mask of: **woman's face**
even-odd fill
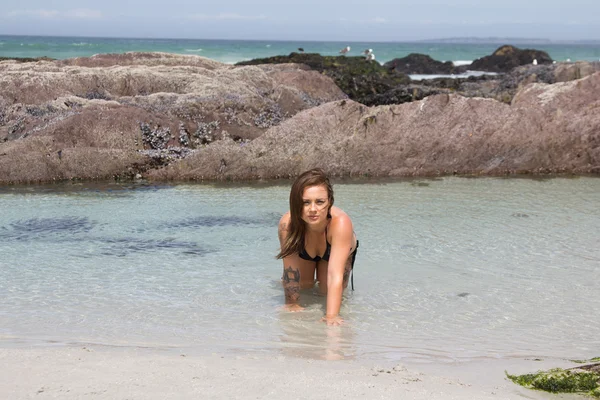
[[[310,186],[305,188],[302,198],[303,201],[302,218],[306,223],[310,225],[317,224],[327,219],[327,215],[329,210],[329,204],[327,188],[321,184],[316,186]]]

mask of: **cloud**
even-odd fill
[[[28,17],[38,19],[99,19],[103,17],[103,15],[100,11],[87,9],[76,9],[63,11],[40,9],[28,9],[24,10],[14,10],[6,14],[9,17]]]
[[[217,15],[197,14],[193,14],[186,17],[188,19],[203,21],[210,20],[214,20],[218,21],[223,20],[263,20],[268,18],[263,15],[253,16],[243,15],[228,13],[222,13]]]
[[[39,9],[35,10],[15,10],[8,13],[7,16],[12,17],[19,17],[21,16],[38,18],[47,19],[55,18],[59,13],[59,12],[55,10],[50,10]]]
[[[65,11],[64,16],[68,18],[83,19],[99,19],[103,17],[103,16],[102,12],[96,10],[86,9],[77,9],[73,10]]]
[[[388,22],[385,18],[380,17],[376,17],[372,19],[368,22],[380,24],[384,24]]]
[[[390,22],[386,19],[382,17],[377,17],[360,19],[343,17],[335,17],[337,18],[322,20],[326,23],[332,23],[330,22],[336,23],[343,22],[341,23],[362,24],[386,24]]]

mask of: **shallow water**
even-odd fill
[[[361,244],[355,266],[355,291],[346,290],[342,311],[347,323],[343,328],[328,328],[319,321],[324,311],[324,299],[308,291],[302,294],[303,313],[282,313],[281,263],[273,258],[278,248],[276,226],[280,215],[286,210],[289,182],[284,185],[99,185],[87,184],[0,188],[0,345],[88,343],[211,351],[217,349],[236,351],[282,352],[303,357],[330,358],[384,358],[435,362],[492,358],[527,357],[588,358],[600,355],[600,289],[600,178],[583,177],[546,179],[448,178],[434,180],[349,182],[335,184],[336,204],[351,215]]]

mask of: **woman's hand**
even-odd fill
[[[303,307],[296,303],[292,303],[288,304],[285,304],[283,307],[284,310],[290,312],[299,312],[304,310],[304,307]]]
[[[343,324],[344,320],[338,315],[332,316],[327,316],[327,315],[320,320],[325,323],[329,326],[338,326]]]

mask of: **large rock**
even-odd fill
[[[435,60],[428,55],[415,53],[412,53],[405,57],[394,59],[384,64],[384,67],[406,74],[455,74],[464,72],[464,68],[455,67],[453,63],[450,61],[443,62]]]
[[[457,93],[467,97],[481,97],[492,98],[508,104],[519,89],[528,83],[551,83],[582,78],[598,70],[598,63],[562,63],[554,64],[546,53],[535,50],[521,50],[511,46],[502,46],[492,55],[476,61],[475,65],[454,67],[451,62],[439,62],[426,55],[413,53],[404,58],[392,60],[383,67],[374,62],[369,62],[360,57],[350,57],[340,56],[330,57],[317,54],[292,53],[288,56],[278,56],[239,63],[239,65],[254,65],[292,63],[300,63],[331,77],[335,82],[351,99],[369,106],[399,104],[420,100],[430,95],[446,93]],[[498,73],[505,69],[509,72],[491,75],[414,80],[410,79],[406,74],[461,74],[469,69],[489,70]],[[538,61],[537,66],[531,63],[536,56]],[[490,65],[479,68],[479,62]]]
[[[300,111],[330,101],[346,98],[345,94],[326,76],[295,65],[274,65],[235,67],[199,57],[162,54],[129,53],[125,55],[108,55],[52,62],[20,63],[9,61],[0,63],[0,182],[24,182],[82,178],[104,178],[116,175],[132,175],[185,156],[215,140],[225,137],[241,142],[253,139]]]
[[[375,94],[365,97],[362,103],[368,106],[388,105],[405,103],[420,100],[432,95],[445,93],[447,94],[452,93],[451,89],[432,86],[413,84],[401,85],[397,87],[380,94]]]
[[[535,58],[538,65],[543,64],[551,64],[553,61],[547,53],[543,51],[531,49],[520,49],[510,45],[505,45],[498,48],[492,55],[483,57],[475,60],[467,67],[471,70],[494,72],[508,72],[514,68],[523,65],[532,64]]]
[[[34,58],[28,57],[0,57],[0,62],[3,61],[11,61],[17,63],[26,63],[42,61],[54,61],[54,59],[47,57],[38,57]]]
[[[0,183],[120,177],[132,177],[139,173],[151,179],[249,179],[291,176],[317,165],[337,175],[420,176],[451,174],[547,173],[551,172],[600,173],[600,72],[576,80],[551,84],[525,83],[534,75],[550,80],[568,79],[592,72],[595,67],[574,64],[538,67],[537,72],[525,71],[510,105],[492,99],[468,98],[455,94],[443,93],[401,105],[369,107],[347,99],[328,77],[295,64],[236,67],[183,57],[180,66],[169,56],[168,66],[154,65],[156,57],[143,57],[123,67],[111,61],[88,60],[85,67],[68,62],[0,63],[0,140]],[[191,64],[207,62],[207,68]]]
[[[78,57],[57,61],[56,64],[62,66],[75,66],[95,68],[102,68],[114,66],[133,66],[137,65],[152,66],[191,66],[211,70],[222,69],[224,64],[207,58],[191,55],[185,55],[157,52],[126,52],[128,53],[110,54],[100,54],[89,57]]]
[[[337,85],[351,99],[363,103],[368,97],[386,92],[400,85],[410,83],[410,78],[406,75],[384,67],[375,61],[368,61],[363,57],[329,56],[324,56],[314,53],[292,53],[287,56],[278,56],[241,62],[236,65],[253,65],[289,63],[304,64],[312,69],[332,78]]]
[[[438,78],[415,81],[409,86],[415,88],[430,88],[422,93],[431,93],[447,91],[460,94],[466,97],[479,97],[492,98],[505,103],[510,104],[517,91],[530,83],[543,83],[550,84],[578,79],[588,76],[600,70],[600,62],[577,62],[573,63],[562,63],[538,65],[529,64],[512,69],[509,73],[494,75],[473,76],[466,78]],[[384,93],[378,97],[381,105],[388,94]]]
[[[532,83],[521,90],[510,106],[491,99],[467,98],[457,95],[437,95],[415,102],[392,106],[368,107],[349,100],[328,103],[300,113],[245,146],[224,140],[210,146],[180,162],[148,173],[152,179],[221,179],[226,180],[289,177],[317,165],[336,175],[403,176],[426,176],[450,174],[496,175],[518,173],[600,173],[600,77],[597,73],[580,80],[549,85]]]

